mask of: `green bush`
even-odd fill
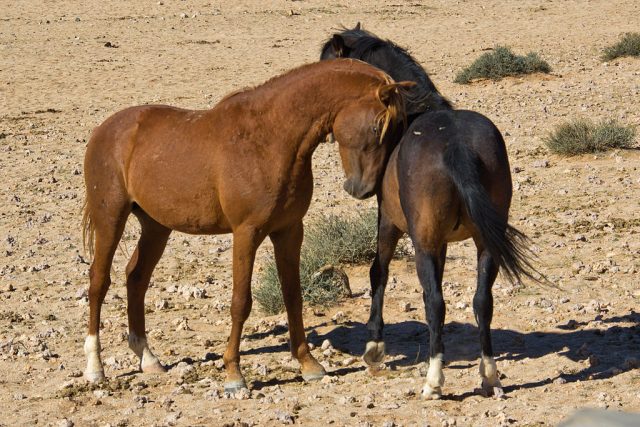
[[[615,148],[630,148],[634,145],[635,128],[621,125],[614,120],[607,120],[596,124],[588,120],[580,119],[562,124],[555,130],[549,134],[545,141],[546,145],[552,152],[565,155],[574,155],[587,153],[600,152]]]
[[[303,300],[313,305],[328,306],[350,293],[346,276],[338,267],[342,264],[353,264],[371,261],[375,255],[376,249],[377,221],[377,211],[371,210],[352,218],[345,218],[333,215],[323,216],[306,228],[301,255],[300,273]],[[275,261],[270,261],[266,265],[260,278],[260,285],[254,292],[255,299],[266,313],[274,314],[285,310]]]
[[[475,60],[469,67],[458,73],[455,78],[454,82],[462,84],[466,84],[475,79],[487,79],[498,80],[504,77],[539,72],[548,73],[551,71],[551,67],[535,53],[531,52],[524,56],[515,55],[508,47],[502,46],[498,46],[491,52],[485,53]]]
[[[628,56],[640,56],[640,33],[625,33],[620,41],[617,43],[604,49],[602,59],[606,61],[609,61],[619,57]]]

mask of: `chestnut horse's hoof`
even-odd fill
[[[227,393],[232,394],[232,395],[243,390],[248,390],[248,388],[244,379],[240,379],[242,380],[238,380],[225,382],[224,387],[224,392]]]
[[[384,342],[369,341],[367,342],[365,352],[363,356],[363,360],[367,365],[375,367],[383,362],[385,355],[385,346]]]
[[[318,381],[322,379],[326,374],[326,372],[324,368],[320,367],[320,370],[307,372],[302,372],[302,377],[305,382],[309,382]]]
[[[84,371],[84,377],[88,382],[95,383],[105,380],[105,376],[104,371],[88,372]]]
[[[158,361],[157,360],[145,366],[141,366],[141,371],[144,373],[149,373],[153,374],[158,373],[166,373],[167,371],[165,367]]]
[[[326,372],[323,366],[313,358],[310,358],[307,362],[302,364],[301,369],[301,374],[304,381],[309,382],[321,380],[326,374]]]

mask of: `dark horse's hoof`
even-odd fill
[[[382,363],[384,359],[385,353],[385,346],[384,342],[369,341],[366,346],[365,352],[363,356],[363,359],[366,364],[370,366],[376,366]]]

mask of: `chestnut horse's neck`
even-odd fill
[[[318,144],[332,129],[334,119],[338,113],[347,103],[366,96],[375,96],[375,87],[390,82],[389,76],[360,61],[348,59],[336,59],[302,66],[286,74],[270,80],[258,87],[234,93],[221,101],[214,109],[223,108],[234,105],[248,112],[245,116],[251,120],[253,126],[258,122],[262,122],[273,130],[275,122],[283,125],[275,130],[279,131],[270,138],[255,140],[256,144],[271,144],[282,145],[296,153],[298,158],[310,156]]]

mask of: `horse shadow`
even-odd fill
[[[506,386],[504,392],[545,386],[560,377],[567,382],[572,382],[610,378],[630,369],[638,368],[638,350],[640,346],[640,313],[633,311],[626,315],[610,317],[598,315],[588,322],[570,321],[558,327],[559,331],[523,332],[507,329],[492,329],[492,339],[497,360],[508,360],[515,361],[540,358],[550,354],[557,354],[576,362],[589,360],[584,369],[574,373],[563,373],[531,382]],[[385,324],[385,350],[392,360],[387,363],[390,369],[413,366],[423,362],[428,358],[429,333],[425,323],[416,321]],[[449,369],[465,369],[478,364],[480,351],[477,326],[469,323],[451,322],[444,326],[445,357]],[[321,327],[330,326],[330,322],[315,326],[308,331],[308,341],[319,347],[327,338],[334,348],[353,357],[359,357],[363,354],[368,337],[366,325],[359,322],[348,322],[337,325],[327,333],[321,334],[316,331]],[[288,351],[288,343],[255,349],[244,354]],[[613,325],[605,329],[595,328],[581,328],[594,321],[605,325],[609,323],[631,323],[626,326]],[[340,368],[335,374],[345,374],[365,369],[362,367]],[[287,334],[286,328],[278,328],[277,334]],[[467,396],[453,396],[456,401]]]

